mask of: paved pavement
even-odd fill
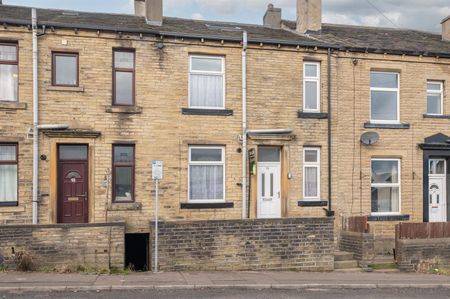
[[[23,291],[27,292],[34,291],[71,291],[146,290],[204,289],[238,288],[253,289],[309,289],[313,288],[328,289],[371,289],[394,288],[445,288],[450,289],[450,277],[434,275],[409,273],[384,273],[342,272],[317,273],[299,272],[186,272],[154,273],[134,273],[127,275],[95,275],[75,274],[31,273],[8,272],[0,274],[0,292]]]
[[[125,298],[142,299],[193,299],[206,298],[235,299],[255,298],[260,299],[327,299],[331,298],[336,299],[387,299],[391,298],[402,299],[419,299],[427,298],[440,299],[449,298],[449,289],[439,289],[344,289],[340,290],[332,289],[314,289],[298,290],[266,289],[262,290],[230,289],[209,289],[187,290],[144,290],[112,291],[90,292],[36,292],[0,294],[0,298],[7,299],[46,299],[50,298],[55,299],[121,299]]]

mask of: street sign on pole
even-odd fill
[[[159,182],[163,177],[163,161],[156,161],[156,160],[152,162],[152,178],[155,182],[155,231],[154,264],[154,273],[158,272],[158,209],[159,203],[158,205],[159,197]]]

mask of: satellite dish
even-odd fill
[[[366,145],[371,145],[377,143],[379,139],[379,134],[375,132],[367,132],[363,134],[362,134],[360,139],[361,143],[365,144]]]

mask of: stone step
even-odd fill
[[[354,258],[354,257],[353,253],[346,252],[340,251],[338,251],[334,253],[335,261],[342,261],[353,260]]]
[[[337,269],[346,269],[357,268],[358,266],[358,262],[355,260],[351,260],[347,261],[335,261],[334,264],[334,268]]]
[[[394,263],[395,262],[394,259],[395,258],[391,255],[378,255],[380,256],[376,256],[373,260],[372,263],[375,264]]]

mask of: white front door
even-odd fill
[[[281,167],[280,163],[258,163],[258,167],[257,171],[258,175],[258,187],[257,196],[258,200],[257,209],[257,218],[281,218]]]
[[[447,207],[446,184],[446,161],[442,159],[431,159],[429,165],[430,169],[429,178],[428,202],[429,206],[429,222],[447,222]]]

